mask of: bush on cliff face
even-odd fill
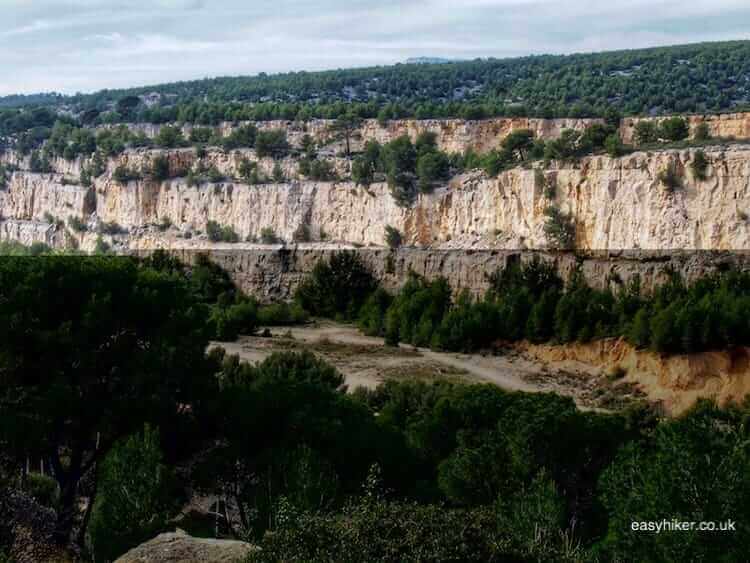
[[[553,248],[564,250],[572,248],[575,242],[575,226],[572,222],[570,216],[564,213],[554,206],[548,206],[545,210],[546,221],[544,227],[545,234],[552,244]]]
[[[5,165],[0,164],[0,190],[5,190],[8,186],[10,179],[10,174]]]
[[[634,139],[638,145],[645,145],[657,142],[659,137],[658,127],[656,123],[652,121],[638,121],[634,128]]]
[[[252,148],[255,146],[258,134],[257,128],[254,125],[250,124],[236,128],[228,135],[218,140],[222,148],[226,151],[233,150],[239,148]]]
[[[209,220],[206,225],[206,232],[208,237],[211,242],[225,242],[234,243],[239,242],[239,236],[231,226],[223,226],[215,221]]]
[[[184,146],[187,144],[184,138],[182,131],[179,127],[176,127],[165,125],[160,128],[158,133],[154,140],[159,147],[166,148],[176,148]]]
[[[269,157],[280,158],[286,156],[290,149],[285,130],[277,129],[279,130],[273,130],[259,131],[255,139],[255,149],[258,157]]]
[[[699,150],[694,153],[693,159],[690,165],[694,176],[697,179],[703,181],[707,179],[707,170],[709,163],[704,151]]]
[[[115,169],[112,175],[113,180],[118,183],[123,185],[128,184],[130,181],[142,179],[142,175],[136,170],[129,168],[124,165],[118,165]]]
[[[311,180],[318,181],[331,181],[336,179],[336,173],[332,163],[326,160],[322,160],[317,158],[310,159],[305,157],[299,161],[299,173]]]
[[[150,177],[157,182],[161,182],[169,178],[170,174],[169,158],[165,155],[158,155],[152,160],[149,173]]]
[[[671,117],[659,122],[658,131],[660,137],[668,141],[679,141],[688,138],[689,134],[689,126],[687,120],[681,117]]]

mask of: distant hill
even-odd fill
[[[20,95],[16,95],[0,96],[0,108],[11,108],[46,105],[53,105],[58,103],[65,98],[60,94],[52,93],[38,93],[40,94]]]
[[[529,56],[520,58],[450,61],[429,56],[410,59],[411,64],[313,72],[299,72],[241,77],[222,77],[71,96],[39,98],[40,103],[63,107],[68,113],[92,115],[117,109],[117,102],[127,98],[134,103],[122,103],[128,113],[107,115],[107,119],[163,122],[175,119],[210,124],[223,119],[286,119],[313,117],[336,117],[349,110],[363,117],[397,118],[411,116],[420,118],[457,116],[472,119],[496,115],[563,116],[577,117],[606,115],[614,110],[622,115],[650,115],[691,112],[716,112],[739,109],[750,104],[750,41],[733,41],[586,54]],[[0,106],[27,104],[28,100],[0,98]]]
[[[454,59],[450,59],[435,57],[414,57],[408,58],[405,62],[405,64],[444,64],[452,62],[458,62]]]

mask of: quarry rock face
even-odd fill
[[[705,123],[708,127],[708,132],[711,137],[718,138],[725,138],[746,139],[750,138],[750,112],[738,113],[694,115],[684,116],[688,121],[692,136],[700,124]],[[646,121],[659,123],[668,117],[653,118],[649,117],[623,118],[620,128],[620,135],[624,143],[630,144],[634,142],[634,134],[637,123]]]
[[[451,153],[462,153],[469,149],[482,152],[498,148],[505,137],[514,130],[530,129],[538,139],[557,138],[564,129],[574,129],[580,131],[594,123],[604,122],[600,119],[570,118],[551,119],[533,118],[493,118],[478,120],[446,119],[396,119],[382,123],[374,119],[365,119],[350,132],[350,150],[359,151],[367,141],[374,140],[384,144],[406,134],[414,141],[422,132],[433,132],[440,150]],[[276,120],[256,122],[224,122],[212,128],[222,136],[228,136],[232,131],[252,123],[260,130],[285,130],[290,144],[295,147],[301,147],[303,138],[307,135],[319,145],[325,146],[328,154],[335,154],[345,149],[344,133],[336,129],[334,120],[316,119],[304,122]],[[152,138],[158,135],[162,125],[150,124],[128,124],[129,129]],[[186,139],[196,126],[191,124],[179,125]],[[102,126],[109,129],[114,126]]]
[[[342,154],[345,140],[331,121],[315,120],[308,122],[258,122],[259,129],[285,129],[291,145],[299,147],[305,134],[317,141],[319,157],[331,165],[339,181],[312,181],[299,174],[299,157],[259,158],[253,148],[225,151],[209,147],[200,159],[201,167],[214,170],[222,179],[189,181],[188,172],[197,168],[200,158],[194,149],[130,149],[106,162],[106,171],[89,186],[80,185],[80,174],[89,161],[52,159],[50,173],[31,173],[29,158],[9,149],[0,155],[0,161],[13,169],[7,188],[0,191],[0,239],[90,251],[103,241],[119,252],[148,252],[160,247],[188,255],[207,251],[235,265],[229,269],[245,288],[267,298],[286,297],[320,257],[336,248],[356,248],[391,285],[398,285],[411,270],[431,277],[444,274],[456,288],[481,293],[487,286],[486,277],[516,252],[546,253],[562,264],[589,263],[592,283],[603,283],[616,256],[627,250],[629,257],[615,259],[628,272],[637,270],[649,279],[654,261],[642,257],[660,253],[670,261],[672,251],[750,251],[750,145],[721,143],[703,148],[708,164],[703,180],[692,170],[698,149],[643,151],[616,158],[598,154],[564,162],[537,162],[507,170],[492,178],[480,170],[468,171],[405,204],[399,204],[384,181],[364,187],[349,180],[351,161]],[[500,118],[476,121],[450,120],[365,120],[349,135],[353,151],[372,138],[384,143],[406,133],[414,140],[423,131],[435,132],[438,145],[447,152],[491,150],[511,131],[530,128],[539,139],[555,138],[565,128],[585,129],[593,120],[561,119]],[[705,121],[714,135],[750,138],[749,113],[689,117],[692,128]],[[548,235],[548,209],[556,208],[574,233],[573,255],[558,259],[559,242]],[[256,163],[261,176],[271,178],[275,167],[281,168],[283,182],[250,185],[239,178],[240,165],[247,160]],[[236,233],[237,244],[210,242],[206,234],[209,221]],[[155,182],[148,173],[156,157],[167,157],[170,179]],[[385,246],[386,226],[399,230],[407,248],[392,253]],[[120,183],[112,177],[119,166],[138,172],[141,179]],[[669,186],[659,177],[667,168],[675,171],[678,186]],[[161,126],[136,124],[128,126],[155,137]],[[623,119],[620,133],[627,139],[637,119]],[[271,232],[283,245],[259,245]],[[218,125],[219,133],[226,135],[241,124]],[[607,255],[607,266],[602,266],[601,254]]]
[[[575,227],[575,248],[582,251],[631,249],[654,250],[683,249],[726,250],[750,249],[750,147],[739,146],[705,148],[709,163],[705,180],[697,179],[690,166],[697,152],[692,149],[634,153],[624,157],[590,156],[571,163],[553,163],[547,167],[514,168],[492,178],[480,171],[467,172],[428,194],[419,194],[410,205],[399,205],[384,182],[362,187],[350,181],[320,182],[301,179],[292,158],[280,162],[287,180],[279,184],[248,185],[236,180],[238,163],[252,151],[210,151],[204,160],[228,178],[221,182],[190,185],[183,176],[157,183],[147,177],[122,184],[111,178],[115,166],[146,170],[157,155],[166,154],[174,174],[186,171],[195,159],[194,151],[183,149],[171,151],[151,150],[128,151],[109,164],[109,170],[88,188],[76,183],[69,172],[80,168],[80,163],[54,160],[55,173],[37,174],[22,170],[13,173],[8,188],[0,193],[1,234],[5,239],[49,241],[50,235],[41,223],[51,226],[74,217],[86,222],[94,216],[100,221],[114,223],[130,231],[125,246],[140,248],[187,233],[200,244],[211,245],[201,237],[209,220],[233,229],[241,240],[256,239],[267,229],[289,243],[301,227],[306,228],[312,241],[323,240],[368,246],[384,246],[386,225],[401,231],[406,245],[450,249],[548,249],[556,247],[545,232],[547,208],[557,207]],[[670,190],[658,176],[670,166],[678,172],[680,186]],[[170,231],[144,239],[142,230],[169,223]],[[260,169],[271,171],[273,159],[259,159]],[[343,171],[347,159],[333,159],[334,165]]]

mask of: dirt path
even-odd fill
[[[601,391],[602,382],[607,382],[596,370],[584,369],[572,371],[534,360],[515,352],[499,355],[461,354],[441,352],[404,345],[397,348],[385,346],[382,338],[365,336],[354,327],[325,321],[301,327],[271,327],[272,337],[249,336],[241,338],[238,342],[221,344],[229,354],[238,354],[242,360],[257,362],[276,351],[308,349],[323,357],[342,372],[350,389],[361,386],[372,388],[387,380],[408,378],[432,381],[438,379],[458,380],[472,382],[490,382],[506,390],[532,392],[554,392],[574,398],[579,406],[585,408],[600,408],[609,406],[601,400],[607,394]]]

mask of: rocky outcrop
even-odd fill
[[[400,230],[406,244],[443,249],[542,249],[556,246],[545,233],[546,211],[552,205],[568,215],[575,228],[575,248],[584,251],[631,249],[654,250],[679,249],[733,250],[750,249],[750,147],[735,145],[705,149],[709,162],[705,181],[696,177],[690,168],[696,152],[690,149],[635,153],[616,159],[605,156],[585,157],[574,163],[554,163],[546,168],[515,168],[492,178],[477,170],[457,177],[431,193],[418,195],[412,205],[399,205],[384,182],[364,188],[349,181],[321,182],[298,180],[295,162],[288,158],[282,165],[289,180],[280,184],[248,185],[235,180],[190,185],[183,176],[159,183],[146,179],[120,184],[110,174],[119,165],[137,170],[148,169],[153,158],[164,151],[130,150],[109,164],[109,172],[97,179],[91,188],[69,183],[64,170],[80,167],[80,163],[54,162],[55,174],[38,174],[22,171],[13,173],[8,189],[0,192],[0,211],[5,221],[51,223],[77,218],[117,223],[131,232],[121,242],[128,248],[171,245],[177,236],[189,236],[199,245],[210,247],[204,234],[208,220],[233,228],[241,240],[256,239],[268,228],[287,242],[304,226],[313,241],[323,239],[367,246],[384,246],[386,225]],[[204,161],[229,177],[235,176],[238,162],[252,151],[223,152],[210,150]],[[194,150],[175,150],[167,153],[173,174],[182,174],[194,163]],[[658,175],[669,167],[676,169],[682,185],[673,191],[663,184]],[[29,241],[29,234],[20,234],[22,222],[0,227],[6,238],[13,238],[13,231]],[[157,225],[172,225],[167,232],[149,232]],[[272,159],[260,159],[263,170],[273,168]],[[333,159],[342,170],[348,162],[344,159]]]
[[[741,402],[750,392],[750,349],[742,347],[732,350],[713,351],[686,355],[662,355],[646,350],[637,350],[622,339],[603,339],[584,344],[552,345],[526,345],[520,347],[533,358],[556,365],[574,362],[597,367],[609,372],[622,374],[621,382],[634,384],[651,402],[660,402],[668,413],[676,415],[691,407],[700,398],[712,399],[723,405],[732,402]]]
[[[483,295],[490,286],[490,275],[512,263],[541,259],[552,263],[566,281],[574,271],[579,271],[592,286],[600,288],[608,286],[616,287],[638,277],[645,292],[666,282],[671,272],[677,272],[686,280],[691,281],[707,274],[732,267],[745,270],[750,269],[750,252],[604,252],[581,254],[536,251],[486,250],[453,251],[404,248],[393,251],[385,249],[359,249],[348,247],[358,254],[377,278],[391,291],[398,290],[411,271],[432,280],[444,276],[455,291],[467,290],[477,296]],[[168,247],[170,252],[188,265],[204,254],[225,269],[244,291],[264,301],[284,300],[292,297],[296,288],[319,261],[328,259],[339,246],[313,245],[305,247],[260,247],[256,245],[217,244],[209,250],[181,242]],[[139,255],[149,255],[153,250],[143,249],[134,252]]]
[[[732,138],[740,140],[750,139],[750,113],[743,113],[711,114],[685,116],[689,123],[691,134],[693,136],[698,126],[703,122],[707,125],[710,136],[716,138]],[[659,123],[668,117],[661,117],[655,118],[649,117],[623,118],[620,128],[620,136],[625,143],[634,144],[634,134],[637,123],[644,121],[649,121]]]
[[[385,143],[405,134],[414,140],[421,133],[427,131],[435,133],[439,148],[448,152],[462,153],[469,149],[482,152],[497,148],[505,137],[514,130],[528,129],[534,132],[536,138],[545,140],[558,137],[564,129],[582,130],[594,123],[602,123],[602,119],[571,118],[545,119],[541,118],[491,118],[482,120],[436,119],[419,120],[413,119],[390,120],[382,123],[372,119],[363,120],[360,126],[353,130],[350,140],[352,150],[360,150],[366,141],[373,140]],[[252,123],[260,130],[283,129],[287,131],[289,141],[293,146],[300,147],[304,136],[308,135],[320,145],[326,146],[331,154],[341,151],[345,146],[341,132],[336,131],[333,120],[314,119],[307,122],[277,120],[256,122],[224,122],[212,128],[224,137],[238,127]],[[707,123],[710,136],[718,138],[750,139],[750,112],[686,115],[693,134],[700,123]],[[633,144],[635,125],[641,121],[660,122],[668,116],[656,117],[627,117],[622,119],[619,130],[622,140],[628,144]],[[128,124],[129,128],[153,138],[157,135],[162,125],[148,124]],[[186,137],[196,125],[179,125]]]
[[[425,120],[407,119],[390,120],[382,123],[374,119],[363,120],[350,134],[350,149],[360,151],[366,141],[373,140],[385,143],[406,134],[414,141],[420,133],[427,132],[435,133],[438,146],[448,153],[462,153],[470,149],[481,153],[499,147],[501,142],[511,131],[530,128],[538,139],[557,138],[564,129],[575,129],[581,131],[593,123],[603,121],[599,119],[569,118],[552,119],[532,118],[492,118],[480,120],[442,119],[429,119]],[[212,128],[220,135],[226,136],[236,129],[251,123],[261,130],[285,129],[291,146],[300,147],[304,136],[308,135],[329,154],[336,154],[345,148],[344,134],[336,128],[333,120],[314,119],[306,122],[277,120],[254,122],[224,122]],[[146,124],[128,124],[130,129],[152,138],[157,135],[162,125]],[[179,125],[187,138],[195,126],[191,124]]]
[[[251,545],[244,542],[233,540],[223,540],[192,537],[180,530],[175,532],[160,534],[155,538],[131,550],[116,560],[116,563],[235,563],[243,561],[256,549]]]

